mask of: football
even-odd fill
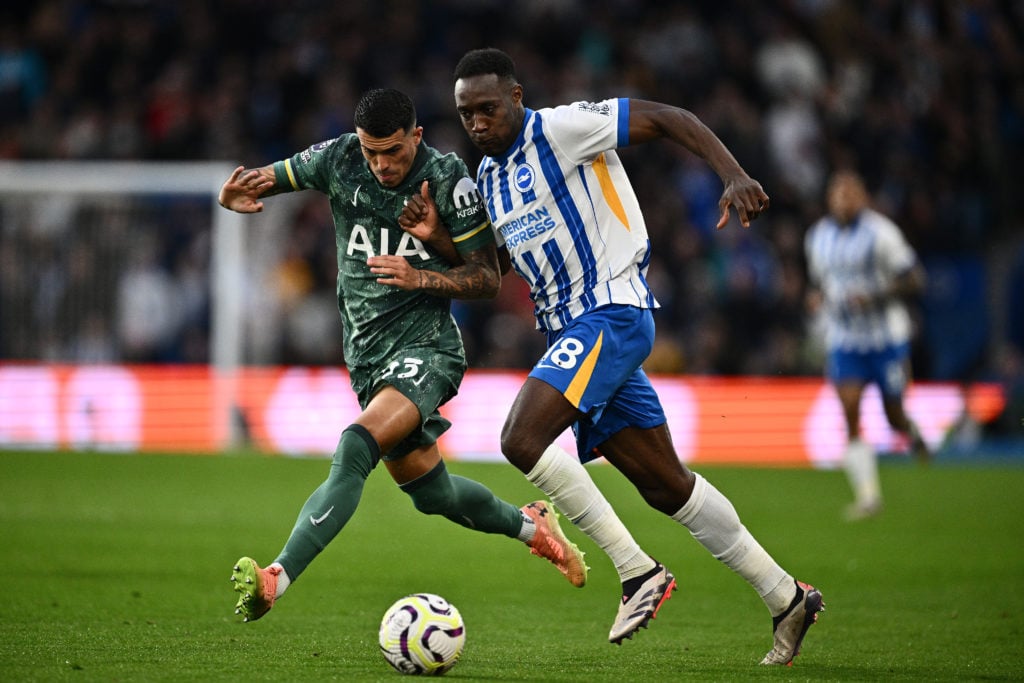
[[[416,593],[404,597],[395,602],[386,612],[381,623],[379,633],[379,646],[384,657],[395,669],[404,674],[419,675],[442,675],[457,663],[465,644],[465,627],[458,609],[441,596],[429,593]]]

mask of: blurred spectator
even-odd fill
[[[17,23],[10,17],[0,14],[0,123],[23,120],[30,114],[46,90],[46,69],[40,54],[31,44],[27,44],[25,35],[19,31]]]
[[[129,262],[118,283],[117,298],[117,332],[124,360],[128,362],[143,363],[163,361],[171,351],[169,345],[174,339],[181,323],[181,313],[176,303],[175,283],[172,277],[158,262],[159,253],[156,241],[151,235],[142,235],[133,246],[128,256]]]
[[[1005,294],[1008,326],[1006,343],[1000,345],[996,350],[992,377],[1002,385],[1005,395],[1006,403],[1002,412],[988,428],[992,433],[1002,436],[1024,436],[1024,241],[1019,241],[1011,262]]]

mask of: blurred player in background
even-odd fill
[[[685,526],[711,553],[746,579],[764,600],[773,618],[774,645],[762,664],[789,664],[823,605],[820,592],[787,574],[744,527],[730,501],[705,479],[683,466],[674,450],[660,402],[641,366],[652,349],[656,301],[644,278],[651,250],[639,205],[614,149],[665,137],[704,158],[724,181],[719,229],[727,223],[732,205],[746,227],[769,203],[759,183],[749,177],[717,137],[689,112],[672,106],[625,98],[536,110],[526,109],[512,58],[497,49],[467,52],[455,69],[456,109],[472,142],[486,155],[478,168],[477,183],[498,236],[502,273],[512,268],[530,284],[538,327],[547,334],[548,350],[531,371],[514,402],[502,432],[502,452],[582,530],[610,556],[622,581],[622,599],[608,639],[619,644],[649,622],[676,585],[672,573],[640,548],[581,464],[603,456],[633,483],[648,504]],[[564,451],[554,440],[570,426],[576,432],[578,460]],[[429,217],[433,208],[412,200],[403,219]]]
[[[466,369],[462,338],[450,311],[450,298],[494,297],[500,285],[494,238],[479,195],[464,163],[454,154],[443,155],[424,143],[412,101],[398,90],[383,89],[366,92],[355,109],[355,132],[315,145],[283,161],[252,170],[237,168],[223,185],[218,199],[223,207],[246,214],[263,210],[262,197],[311,188],[329,196],[336,232],[338,269],[338,301],[343,323],[345,361],[362,410],[355,422],[343,430],[326,480],[309,496],[279,557],[265,569],[246,556],[235,565],[232,580],[240,596],[235,610],[248,621],[260,618],[347,523],[357,507],[365,481],[380,459],[419,512],[441,515],[471,529],[520,539],[536,554],[551,560],[574,585],[583,586],[587,574],[581,552],[562,535],[555,512],[543,500],[520,508],[497,498],[483,484],[448,473],[435,442],[450,426],[437,409],[456,394]],[[401,228],[397,219],[408,196],[433,190],[446,239],[423,242]]]
[[[809,309],[822,312],[827,356],[826,376],[836,389],[844,413],[848,439],[843,463],[856,500],[847,510],[847,518],[859,519],[877,514],[883,507],[875,450],[860,434],[860,404],[866,384],[874,383],[879,387],[887,420],[894,430],[906,435],[916,456],[925,462],[931,455],[916,425],[907,417],[902,399],[910,378],[910,354],[911,320],[903,300],[922,293],[926,278],[915,254],[897,226],[885,216],[869,207],[869,194],[860,175],[845,169],[834,174],[827,187],[828,214],[817,221],[805,236],[805,247],[810,282]]]

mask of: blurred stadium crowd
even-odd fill
[[[352,106],[365,88],[387,85],[412,94],[429,145],[459,152],[472,169],[479,158],[460,128],[452,103],[451,70],[465,49],[494,45],[516,58],[529,107],[627,95],[690,108],[715,131],[772,197],[772,209],[750,228],[715,231],[720,182],[703,162],[666,143],[623,150],[654,242],[650,278],[661,303],[658,345],[648,364],[651,371],[702,374],[808,375],[822,372],[816,332],[804,309],[803,231],[823,212],[823,186],[832,168],[852,164],[865,175],[877,205],[902,226],[930,272],[929,290],[916,308],[915,372],[918,378],[948,380],[997,379],[1020,391],[1024,381],[1024,253],[1015,164],[1024,154],[1024,3],[1008,0],[823,0],[683,2],[520,0],[349,1],[41,0],[0,10],[0,159],[226,160],[251,166],[266,164],[351,129]],[[53,359],[206,362],[204,286],[210,235],[177,226],[121,255],[120,273],[108,274],[109,288],[149,297],[136,313],[130,304],[93,312],[48,354]],[[302,198],[287,215],[277,253],[253,284],[267,295],[250,334],[264,339],[248,362],[314,364],[341,363],[334,295],[334,239],[327,205],[319,195]],[[509,277],[497,302],[456,304],[472,367],[529,367],[542,348],[524,289]],[[31,235],[3,230],[3,291],[8,294],[34,262],[56,273],[33,287],[36,296],[56,302],[81,269],[96,271],[101,245],[84,244],[57,230]],[[133,315],[157,327],[148,345],[131,343]],[[11,348],[0,340],[0,357],[18,356]]]

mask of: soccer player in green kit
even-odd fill
[[[363,412],[342,432],[326,479],[308,498],[282,551],[265,569],[247,556],[236,562],[231,578],[239,597],[235,610],[248,622],[262,617],[310,563],[342,529],[358,506],[365,480],[380,459],[419,512],[440,515],[476,531],[501,534],[524,541],[533,553],[549,560],[576,586],[584,585],[587,571],[582,552],[560,531],[555,510],[542,500],[519,508],[500,499],[481,483],[448,473],[435,441],[451,425],[437,409],[456,394],[466,367],[461,335],[450,313],[450,299],[494,297],[501,283],[491,225],[464,162],[453,154],[443,155],[424,143],[412,100],[395,89],[377,89],[365,93],[355,109],[355,131],[313,146],[285,160],[256,169],[236,168],[220,190],[219,201],[223,207],[246,214],[262,211],[264,197],[288,191],[316,190],[328,195],[335,225],[338,266],[337,295],[344,328],[343,348],[351,382]],[[452,239],[427,239],[431,231],[423,225],[404,230],[397,221],[405,202],[412,194],[432,193],[441,221]]]

